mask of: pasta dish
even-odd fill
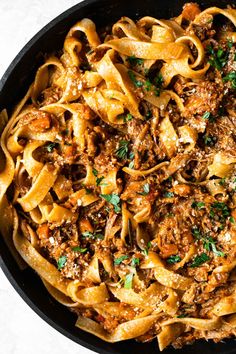
[[[51,296],[77,314],[77,327],[109,342],[115,342],[132,339],[145,343],[156,338],[161,351],[169,345],[179,348],[200,339],[219,341],[236,335],[236,93],[236,9],[229,5],[226,9],[212,7],[202,11],[196,3],[186,3],[179,17],[161,20],[147,16],[135,21],[125,16],[113,25],[97,32],[95,25],[89,18],[82,19],[69,30],[62,50],[46,56],[27,93],[9,116],[4,109],[0,114],[1,147],[0,192],[0,228],[1,234],[22,269],[27,265],[37,272]]]

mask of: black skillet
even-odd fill
[[[84,17],[91,18],[100,28],[115,22],[122,16],[128,16],[135,19],[148,15],[158,18],[169,18],[178,15],[181,11],[183,5],[188,0],[86,0],[65,12],[52,21],[37,34],[21,51],[10,65],[0,82],[0,112],[4,107],[10,112],[14,104],[22,98],[33,79],[37,67],[42,63],[42,53],[49,53],[62,48],[64,38],[71,26]],[[50,297],[39,278],[32,269],[28,268],[21,272],[15,261],[1,237],[0,238],[0,264],[8,280],[23,299],[36,313],[53,327],[69,338],[83,346],[102,354],[153,354],[158,352],[156,340],[151,343],[141,344],[131,340],[113,344],[107,343],[88,333],[82,331],[75,327],[76,316],[63,306]],[[236,345],[233,339],[216,344],[211,341],[199,341],[195,344],[176,351],[171,347],[167,348],[163,353],[170,354],[200,354],[208,354],[212,353],[219,354],[236,354]],[[218,6],[223,7],[228,4],[236,4],[235,0],[207,0],[199,1],[193,0],[200,3],[202,9],[211,6]]]

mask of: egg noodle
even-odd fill
[[[127,17],[123,17],[111,27],[97,33],[95,25],[89,18],[82,19],[71,28],[65,39],[62,51],[46,56],[24,98],[15,108],[10,118],[4,109],[0,115],[1,146],[0,185],[0,232],[23,271],[26,264],[37,272],[51,296],[78,315],[76,326],[110,343],[134,338],[142,343],[157,338],[160,351],[170,344],[177,348],[201,338],[217,340],[236,335],[236,96],[236,10],[229,6],[225,10],[215,7],[201,11],[197,4],[190,3],[185,5],[181,14],[174,19],[162,20],[147,16],[135,22]]]

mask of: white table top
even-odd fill
[[[0,270],[0,352],[6,354],[56,354],[61,353],[66,354],[70,353],[77,354],[92,354],[93,352],[82,347],[66,338],[51,327],[34,313],[18,295]],[[28,40],[52,19],[68,8],[80,2],[80,0],[8,0],[0,0],[0,49],[1,53],[0,64],[0,78],[12,60]]]

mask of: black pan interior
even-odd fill
[[[75,6],[58,17],[38,33],[21,51],[5,73],[0,83],[0,112],[4,107],[10,112],[12,108],[24,94],[33,79],[36,69],[40,65],[44,53],[49,53],[62,48],[64,38],[68,30],[75,22],[84,17],[88,17],[95,21],[96,25],[100,28],[115,22],[122,16],[128,16],[134,19],[147,15],[159,18],[169,18],[179,14],[183,5],[188,0],[92,0],[87,0]],[[64,307],[51,298],[38,277],[30,268],[20,271],[14,259],[0,236],[0,265],[11,283],[26,302],[45,320],[62,333],[76,342],[90,349],[103,354],[138,354],[144,353],[153,354],[158,352],[157,342],[142,344],[133,341],[128,341],[114,344],[110,344],[78,329],[74,325],[76,317]],[[211,341],[200,341],[191,346],[187,346],[177,352],[179,354],[209,354],[213,353],[220,354],[231,354],[236,353],[235,340],[227,340],[223,343],[215,344]],[[231,2],[235,4],[235,0],[210,0],[196,1],[204,8],[211,6],[218,6],[223,7]],[[165,350],[165,354],[174,354],[175,350],[170,347]]]

